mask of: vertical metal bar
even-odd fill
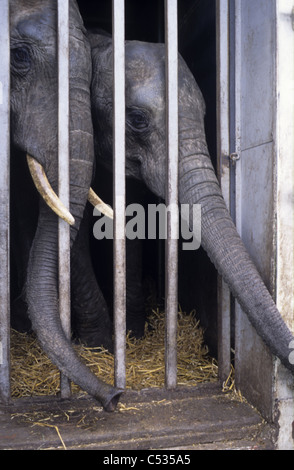
[[[229,0],[219,0],[216,5],[216,9],[217,19],[216,23],[217,51],[217,126],[218,154],[219,158],[218,165],[218,174],[220,179],[223,195],[228,207],[230,206],[230,169],[229,165],[230,143],[230,125],[229,118],[230,114],[229,69],[230,62],[229,57],[230,53],[229,40]],[[230,339],[231,319],[231,297],[230,290],[221,277],[219,277],[218,282],[218,353],[219,379],[223,382],[229,375],[231,368],[231,343]]]
[[[59,154],[58,162],[59,184],[58,190],[60,199],[69,209],[69,0],[58,0],[58,156]],[[65,335],[69,338],[71,334],[70,317],[70,227],[66,222],[59,218],[59,305],[61,321]],[[61,373],[61,395],[64,399],[70,395],[70,381]]]
[[[1,5],[0,48],[1,63],[0,72],[0,139],[1,143],[0,148],[0,218],[1,222],[0,227],[0,399],[6,404],[10,398],[10,280],[9,247],[9,218],[10,206],[9,202],[10,198],[9,194],[10,184],[10,131],[9,125],[10,119],[10,53],[9,8],[9,0],[2,0]]]
[[[114,88],[113,92],[114,114],[114,124],[113,128],[114,132],[113,140],[114,144],[113,152],[114,164],[114,268],[114,316],[115,338],[115,385],[119,388],[124,389],[126,384],[126,375],[125,371],[126,361],[126,287],[125,271],[126,269],[125,218],[125,28],[125,9],[124,0],[113,0],[112,4],[113,18],[113,58]]]
[[[166,106],[167,114],[166,118],[167,136],[167,166],[166,199],[167,206],[171,209],[168,213],[167,225],[166,258],[165,276],[166,282],[166,319],[165,380],[165,384],[168,389],[175,388],[177,383],[177,326],[178,304],[178,244],[179,224],[178,201],[178,33],[177,0],[165,0],[166,28]]]
[[[231,47],[234,42],[234,48],[231,48],[232,60],[233,66],[231,71],[232,75],[231,80],[233,86],[230,87],[232,95],[230,104],[233,111],[231,122],[231,151],[241,156],[241,131],[242,127],[241,116],[241,73],[242,69],[241,65],[243,57],[242,56],[242,4],[241,0],[231,0],[231,26],[232,32],[230,42]],[[232,303],[232,309],[234,314],[235,332],[235,358],[234,362],[235,370],[235,382],[238,389],[240,387],[242,372],[242,358],[247,362],[247,358],[244,358],[244,351],[242,347],[242,340],[246,335],[243,321],[244,314],[238,302],[234,299]],[[242,195],[241,164],[237,164],[233,169],[231,165],[232,172],[231,185],[233,189],[231,192],[231,207],[234,212],[231,214],[239,234],[242,239],[242,206],[241,208]]]
[[[229,73],[230,93],[230,154],[234,153],[238,154],[238,142],[240,139],[239,125],[240,109],[239,99],[241,91],[240,88],[240,74],[239,70],[240,64],[240,43],[241,26],[238,14],[239,10],[239,4],[234,0],[230,0],[229,5],[229,33],[230,69]],[[237,174],[236,172],[237,168],[234,161],[230,160],[230,214],[235,224],[236,224],[236,198],[237,184],[236,180]]]
[[[232,60],[234,60],[231,79],[233,82],[233,87],[230,87],[232,94],[231,102],[230,104],[233,109],[233,126],[231,130],[231,135],[232,139],[231,144],[231,152],[241,155],[241,130],[242,126],[241,119],[241,101],[242,91],[241,87],[242,49],[242,4],[241,0],[235,0],[232,6],[231,17],[231,25],[234,44],[234,48],[231,52],[233,55]],[[230,194],[234,199],[231,205],[231,216],[236,218],[233,219],[240,234],[242,233],[241,220],[242,220],[241,209],[242,200],[241,195],[242,188],[241,181],[241,170],[242,160],[239,165],[235,165],[234,172],[234,195]],[[232,40],[229,47],[231,51]],[[233,214],[233,209],[236,213]]]

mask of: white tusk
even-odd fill
[[[111,219],[113,219],[113,211],[111,207],[102,201],[100,197],[94,192],[92,188],[90,188],[89,191],[88,197],[88,201],[102,213]]]
[[[37,162],[34,158],[27,154],[27,160],[30,172],[35,185],[38,191],[46,203],[58,216],[64,220],[70,225],[74,225],[75,220],[69,211],[64,205],[56,194],[53,190],[49,182],[45,173],[44,169],[41,164]]]

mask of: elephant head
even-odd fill
[[[121,392],[99,380],[79,359],[62,330],[58,307],[58,256],[57,252],[58,240],[58,216],[62,217],[71,224],[70,236],[72,245],[76,237],[85,208],[92,178],[94,150],[90,100],[91,52],[82,21],[75,1],[69,1],[70,28],[69,34],[70,57],[69,61],[70,137],[70,213],[62,204],[56,195],[58,180],[57,162],[58,156],[57,142],[58,88],[57,41],[57,0],[10,0],[11,54],[11,120],[13,144],[28,155],[27,159],[33,179],[40,194],[38,224],[29,257],[26,286],[26,299],[32,325],[44,350],[50,358],[66,376],[100,401],[106,410],[114,409]]]
[[[201,244],[247,315],[259,335],[286,367],[294,371],[294,366],[289,363],[289,344],[293,337],[282,318],[242,242],[227,209],[208,151],[204,127],[205,103],[193,76],[183,59],[179,56],[178,74],[179,84],[179,200],[180,204],[201,204]],[[165,45],[130,41],[126,41],[125,47],[126,59],[126,172],[128,176],[143,180],[150,190],[161,198],[165,198],[166,172],[166,155],[165,118],[166,114],[165,93]],[[92,104],[96,152],[100,161],[110,168],[112,163],[112,39],[92,32],[89,36],[92,48],[93,71],[92,88]],[[190,229],[193,226],[190,209]]]

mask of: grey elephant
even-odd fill
[[[90,98],[91,64],[91,52],[76,2],[70,0],[70,82],[70,213],[56,196],[58,180],[57,169],[57,130],[58,88],[56,40],[57,36],[57,2],[53,0],[12,0],[10,4],[11,24],[11,118],[13,145],[25,153],[32,177],[40,194],[37,226],[29,255],[26,282],[26,300],[32,325],[45,352],[65,375],[98,400],[108,412],[114,410],[119,399],[121,391],[101,381],[80,361],[63,331],[59,317],[57,280],[58,276],[57,250],[58,240],[58,216],[64,218],[71,226],[70,233],[71,247],[75,242],[89,194],[92,177],[94,153]]]
[[[239,236],[225,204],[210,158],[207,146],[204,127],[205,103],[193,76],[183,59],[179,56],[179,200],[180,204],[201,204],[201,244],[247,315],[257,332],[267,345],[272,353],[277,356],[286,367],[294,373],[294,365],[289,363],[289,344],[293,337],[278,311],[274,302],[249,256]],[[165,196],[166,174],[165,114],[165,45],[130,41],[126,41],[125,47],[126,55],[126,172],[128,176],[143,180],[150,190],[163,200]],[[95,140],[95,150],[101,162],[111,170],[112,162],[112,39],[92,32],[89,36],[92,49],[93,69],[92,92],[92,103]],[[190,226],[193,227],[190,209]]]
[[[11,242],[11,327],[20,332],[30,333],[32,329],[26,301],[26,284],[28,260],[38,221],[38,203],[39,195],[34,185],[29,171],[24,153],[13,147],[11,151],[10,169],[11,179],[11,228],[10,232]],[[91,207],[86,207],[83,218],[71,251],[71,328],[73,341],[80,342],[89,347],[95,347],[102,346],[111,352],[113,348],[112,333],[112,324],[107,304],[97,282],[90,257],[88,227],[87,218]]]
[[[27,165],[25,153],[12,146],[11,151],[10,169],[11,177],[11,228],[10,232],[11,240],[11,327],[20,332],[31,332],[32,327],[28,312],[26,297],[26,281],[29,256],[38,221],[38,210],[39,194],[34,184]],[[113,347],[112,338],[112,324],[107,305],[103,295],[97,283],[90,257],[88,229],[88,215],[91,204],[87,203],[81,223],[71,251],[71,325],[73,341],[82,343],[89,347],[103,346],[112,352]],[[14,134],[14,128],[12,124],[12,138]]]

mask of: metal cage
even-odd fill
[[[293,268],[287,266],[288,253],[283,242],[283,231],[293,238],[293,220],[287,219],[283,196],[283,179],[287,180],[288,193],[293,195],[293,165],[286,157],[285,144],[293,153],[293,140],[290,132],[286,133],[287,119],[282,111],[287,107],[287,93],[293,96],[294,67],[285,58],[285,51],[289,46],[293,54],[293,41],[286,47],[289,35],[293,33],[293,0],[245,0],[216,0],[217,72],[217,140],[218,170],[224,197],[245,243],[249,236],[246,228],[259,221],[250,219],[246,211],[246,196],[258,189],[258,180],[248,193],[242,191],[250,181],[247,166],[252,158],[250,150],[264,153],[257,166],[266,174],[265,165],[274,177],[269,181],[270,189],[259,201],[262,213],[272,195],[276,224],[267,230],[270,259],[275,259],[267,272],[267,265],[264,272],[274,287],[277,303],[289,325],[293,320],[293,303],[286,288],[293,285]],[[236,383],[269,421],[273,419],[274,401],[283,419],[280,446],[284,443],[283,432],[287,435],[285,441],[289,442],[289,425],[293,411],[293,392],[285,385],[288,379],[277,368],[267,350],[258,341],[250,326],[243,320],[240,307],[232,302],[227,286],[219,279],[218,351],[219,375],[221,382],[229,375],[231,364],[231,312],[235,313]],[[114,311],[115,337],[115,384],[123,390],[126,386],[125,361],[126,312],[125,173],[125,123],[121,116],[125,114],[125,53],[124,49],[125,31],[125,0],[112,0],[112,18],[114,61],[114,134],[113,138],[114,184]],[[9,202],[10,182],[10,71],[9,0],[1,0],[0,50],[1,54],[0,83],[0,224],[0,399],[5,405],[11,401],[10,376],[10,210]],[[178,14],[178,0],[165,0],[165,13],[167,133],[167,182],[166,205],[178,204]],[[69,206],[69,47],[69,0],[58,0],[58,65],[59,83],[58,96],[59,196]],[[165,309],[167,317],[165,355],[165,388],[169,390],[177,387],[177,354],[176,347],[178,300],[178,243],[171,235],[179,222],[172,212],[168,218],[165,269]],[[265,136],[261,143],[250,148],[250,130],[248,134],[249,146],[241,146],[241,129],[251,129],[243,91],[254,75],[253,68],[262,57],[264,68],[258,68],[258,80],[266,80],[266,102],[271,104],[270,114],[263,118],[265,133],[270,129],[270,137]],[[59,220],[59,283],[61,320],[65,333],[70,336],[70,251],[69,228],[65,222]],[[71,394],[67,377],[61,377],[61,395],[66,398]],[[263,271],[263,261],[269,253],[259,253],[253,246],[253,256]],[[263,16],[271,19],[273,23],[261,21],[261,27],[253,29],[252,20]],[[263,43],[265,52],[249,47],[246,41],[250,35],[252,45]],[[289,120],[293,120],[293,107],[288,109]],[[293,262],[293,243],[288,251]],[[247,363],[251,356],[253,365],[248,370]],[[265,379],[259,380],[260,369]],[[258,106],[252,98],[251,107]],[[241,156],[241,164],[235,160]],[[266,362],[267,368],[261,367]]]
[[[114,87],[114,172],[115,176],[114,181],[114,309],[115,339],[115,383],[120,388],[125,388],[125,336],[126,332],[125,277],[125,265],[126,261],[125,244],[125,122],[120,117],[125,114],[124,47],[124,23],[125,17],[124,0],[115,0],[113,4]],[[9,211],[10,137],[9,119],[10,97],[9,0],[1,2],[2,22],[0,44],[3,61],[0,78],[0,125],[2,141],[1,154],[1,179],[0,183],[1,205],[1,276],[0,280],[1,300],[0,325],[0,388],[2,400],[7,403],[10,399],[10,288]],[[68,129],[69,109],[69,8],[68,0],[58,0],[58,100],[59,196],[66,206],[69,207],[69,133]],[[166,15],[167,95],[167,115],[168,181],[167,204],[177,204],[178,156],[177,67],[177,0],[167,0],[165,4]],[[179,222],[171,217],[168,220],[166,247],[166,275],[167,289],[166,300],[167,324],[166,359],[166,386],[173,389],[176,385],[176,343],[177,305],[177,240],[171,239],[171,227]],[[70,337],[70,250],[69,227],[64,221],[59,220],[59,281],[60,315],[64,331]],[[69,395],[69,385],[66,377],[61,378],[61,393],[64,398]]]

